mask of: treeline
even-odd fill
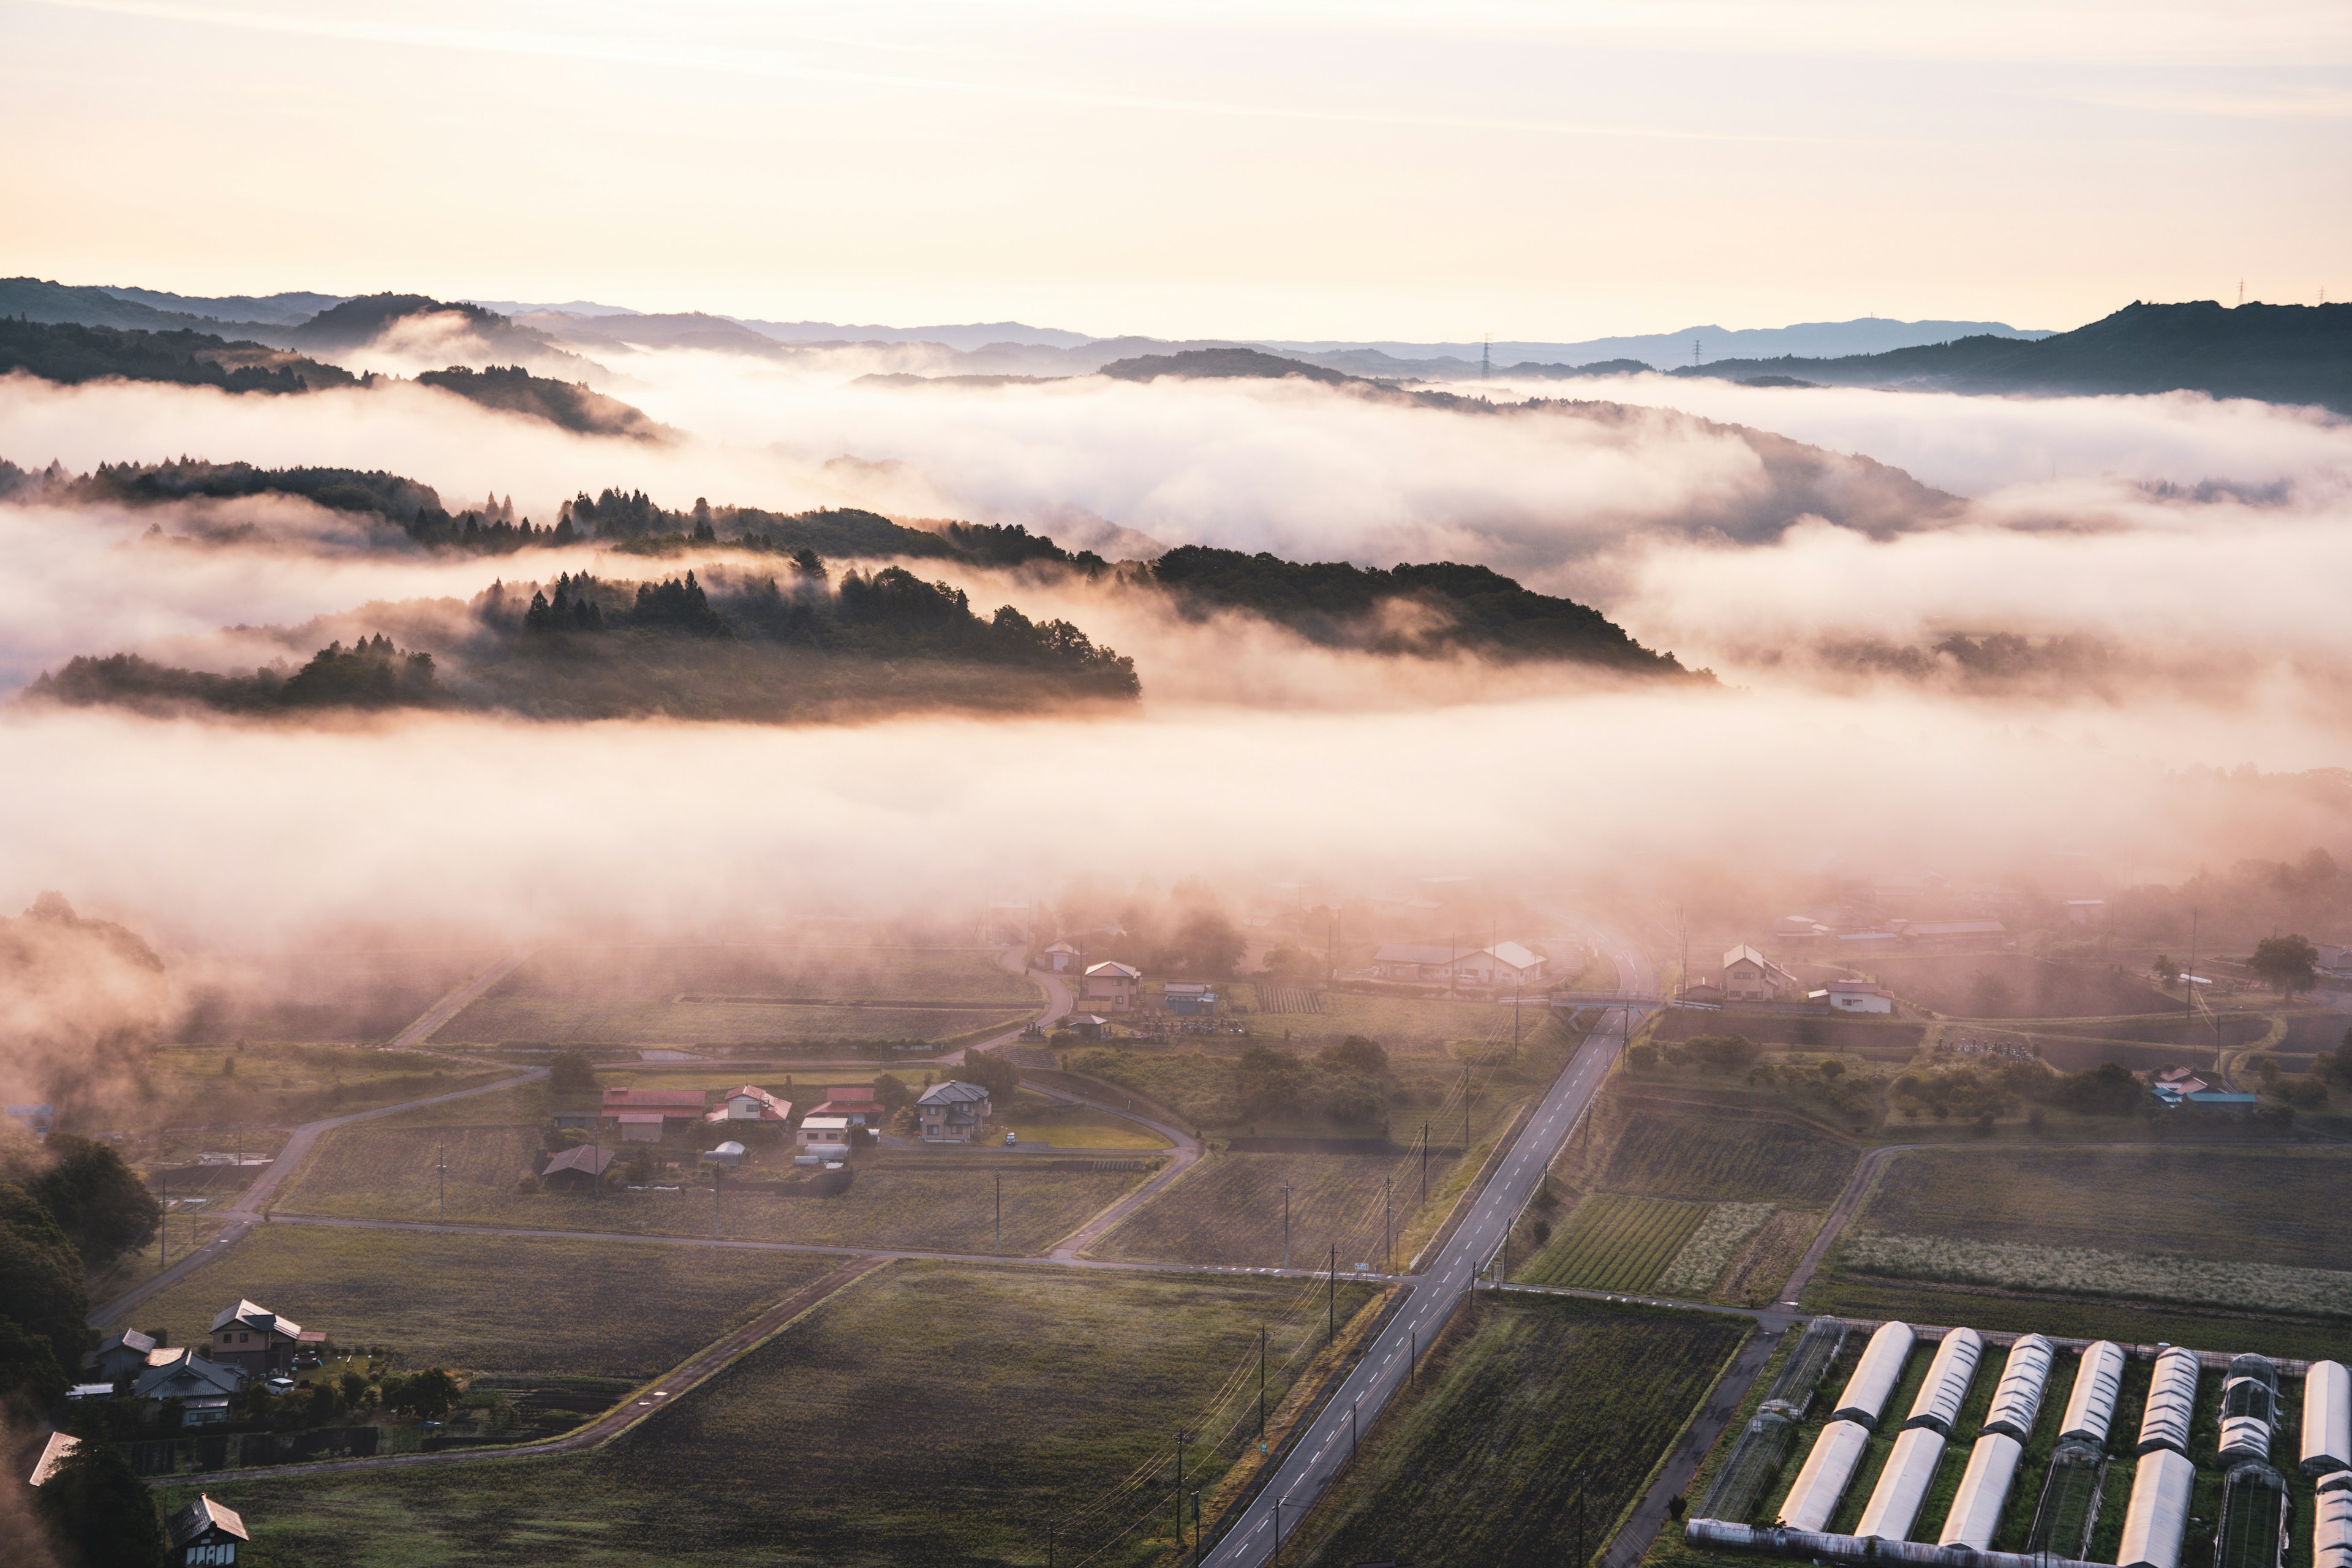
[[[44,672],[26,689],[26,700],[75,706],[115,706],[158,713],[195,708],[249,714],[337,709],[383,710],[446,706],[454,700],[441,684],[431,654],[402,650],[379,634],[346,647],[337,640],[290,674],[279,668],[260,668],[247,676],[226,675],[163,665],[132,654],[75,658],[56,672]]]
[[[463,366],[422,373],[415,378],[418,384],[451,392],[480,405],[541,419],[578,434],[617,437],[649,442],[672,439],[676,433],[629,405],[576,384],[535,375],[520,365],[489,366],[479,372]]]
[[[1039,561],[1097,574],[1110,565],[1095,552],[1068,552],[1048,536],[1031,533],[1024,526],[950,521],[938,531],[909,526],[861,509],[824,509],[788,514],[740,506],[713,506],[703,497],[686,509],[665,509],[642,491],[607,489],[592,497],[583,490],[559,514],[584,538],[650,545],[683,546],[698,542],[722,542],[752,551],[790,555],[809,551],[826,556],[958,559],[979,565],[1010,567]]]
[[[110,377],[147,382],[214,386],[231,393],[289,394],[355,383],[356,378],[342,369],[248,342],[235,342],[188,330],[153,331],[0,318],[0,374],[21,370],[52,382],[73,384]]]

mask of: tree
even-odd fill
[[[2334,1055],[2335,1074],[2340,1082],[2352,1086],[2352,1028],[2348,1028]]]
[[[2312,942],[2297,933],[2285,936],[2266,938],[2258,942],[2247,967],[2253,974],[2279,987],[2283,997],[2290,1000],[2295,992],[2313,988],[2316,984],[2317,951]]]
[[[975,1048],[967,1050],[959,1075],[961,1081],[971,1083],[988,1091],[998,1110],[1005,1110],[1018,1090],[1018,1071],[1011,1062]]]
[[[551,1089],[558,1094],[587,1094],[596,1092],[599,1086],[593,1064],[584,1051],[574,1048],[558,1052],[551,1061],[550,1082]]]
[[[874,1084],[875,1100],[888,1112],[895,1113],[909,1105],[914,1098],[913,1092],[904,1081],[893,1074],[884,1073],[877,1076]]]
[[[2179,976],[2179,967],[2168,955],[2158,953],[2150,965],[2149,974],[2160,985],[2168,985]]]
[[[164,1561],[166,1541],[152,1492],[116,1446],[97,1436],[85,1436],[37,1492],[37,1504],[64,1558],[85,1568],[153,1568]]]
[[[142,1247],[153,1238],[162,1217],[160,1204],[111,1146],[69,1133],[55,1133],[47,1140],[46,1147],[56,1162],[35,1181],[34,1194],[80,1252],[86,1268],[96,1269],[125,1251]]]
[[[83,1321],[88,1311],[83,1259],[47,1209],[22,1184],[0,1183],[0,1320],[12,1320],[25,1334],[45,1342],[58,1365],[72,1365],[96,1341]]]
[[[1369,1077],[1377,1078],[1386,1074],[1390,1066],[1387,1052],[1376,1042],[1360,1036],[1349,1035],[1337,1044],[1324,1047],[1318,1055],[1318,1061],[1323,1066],[1345,1069]]]

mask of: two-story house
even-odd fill
[[[290,1371],[304,1337],[299,1324],[243,1299],[216,1315],[212,1324],[209,1355],[214,1362],[236,1368],[248,1376],[281,1375]]]
[[[990,1093],[980,1086],[949,1079],[930,1087],[919,1099],[916,1107],[921,1140],[926,1142],[972,1142],[985,1136],[992,1110]]]
[[[1143,977],[1138,969],[1114,961],[1089,965],[1084,972],[1078,999],[1084,1010],[1118,1012],[1131,1011],[1138,1005]]]

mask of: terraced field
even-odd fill
[[[1521,1282],[1605,1290],[1640,1291],[1649,1289],[1664,1268],[1691,1238],[1709,1212],[1707,1205],[1605,1193],[1590,1195],[1578,1205],[1537,1258],[1512,1272]]]

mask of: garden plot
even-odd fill
[[[1710,1213],[1706,1205],[1604,1193],[1584,1197],[1533,1260],[1514,1270],[1514,1277],[1524,1283],[1605,1290],[1640,1291],[1651,1289],[1664,1267],[1684,1248]]]
[[[1632,1105],[1596,1184],[1605,1190],[1717,1201],[1762,1201],[1794,1206],[1826,1205],[1842,1191],[1858,1159],[1857,1147],[1821,1130],[1790,1121],[1727,1112],[1718,1108],[1694,1106],[1682,1114],[1639,1102]]]

